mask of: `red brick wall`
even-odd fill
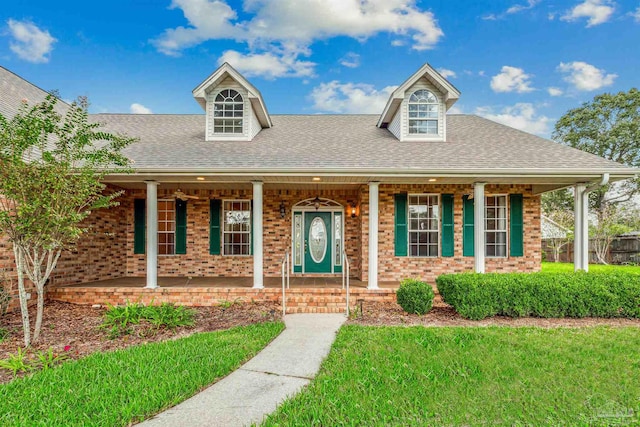
[[[472,193],[472,186],[440,185],[396,185],[380,184],[379,239],[379,281],[398,281],[406,277],[420,277],[432,282],[440,273],[473,271],[473,257],[462,257],[462,195]],[[52,285],[74,284],[124,276],[145,276],[146,256],[133,254],[133,199],[145,197],[145,190],[127,190],[120,200],[120,206],[95,212],[88,218],[92,228],[79,242],[76,249],[64,253],[52,277]],[[264,267],[266,276],[279,276],[282,256],[291,243],[291,208],[300,201],[317,196],[334,200],[345,207],[345,246],[351,265],[351,275],[367,281],[368,261],[368,185],[346,189],[327,189],[281,190],[266,186],[264,194]],[[454,225],[455,247],[454,257],[428,258],[394,257],[394,194],[400,192],[454,194]],[[251,256],[235,256],[209,255],[209,199],[252,199],[251,188],[235,190],[185,190],[188,194],[197,195],[201,199],[188,201],[187,255],[160,256],[158,273],[162,276],[252,276],[253,260]],[[531,186],[513,185],[487,185],[486,194],[503,194],[520,193],[524,195],[525,257],[487,259],[487,271],[538,271],[541,262],[540,234],[540,197],[532,195]],[[10,268],[14,265],[12,253],[5,240],[0,239],[0,268]],[[346,207],[354,201],[358,203],[360,212],[358,217],[352,219]],[[177,187],[159,189],[159,198],[164,198],[173,193]],[[280,217],[280,202],[286,205],[285,219]]]
[[[252,199],[252,190],[183,190],[188,194],[200,197],[189,201],[187,205],[187,255],[160,256],[158,262],[158,275],[163,276],[251,276],[253,272],[253,257],[247,256],[209,255],[209,199]],[[291,210],[294,205],[303,200],[317,196],[334,200],[345,207],[345,249],[350,260],[358,260],[360,256],[359,233],[360,218],[350,218],[346,211],[348,204],[358,200],[358,190],[280,190],[266,188],[264,192],[263,220],[264,238],[264,270],[266,276],[279,276],[281,271],[281,261],[286,249],[291,246]],[[129,220],[127,246],[129,257],[127,261],[127,273],[131,276],[145,276],[146,255],[133,255],[133,198],[145,198],[145,191],[128,191],[126,205]],[[174,192],[176,188],[161,188],[158,193],[158,199],[166,198]],[[356,276],[360,275],[359,266],[353,261],[351,272]],[[280,215],[280,202],[285,203],[286,213],[284,220]]]
[[[379,281],[397,281],[407,277],[417,277],[425,279],[433,283],[438,275],[445,273],[472,272],[474,267],[474,257],[462,257],[462,195],[473,193],[473,186],[439,185],[380,185],[379,206]],[[454,194],[454,256],[433,258],[398,257],[394,256],[394,194],[402,192],[416,193]],[[540,197],[532,195],[531,186],[513,185],[487,185],[484,192],[489,195],[522,193],[524,197],[524,257],[486,258],[486,272],[539,271],[541,259]],[[363,233],[363,241],[368,239]]]

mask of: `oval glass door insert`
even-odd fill
[[[327,232],[325,224],[322,218],[316,216],[311,223],[309,233],[309,248],[311,257],[315,263],[320,263],[324,259],[327,248]]]

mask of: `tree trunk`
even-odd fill
[[[31,270],[33,275],[32,279],[36,285],[38,297],[37,302],[37,311],[36,320],[33,337],[33,342],[37,342],[39,338],[41,330],[44,307],[45,285],[57,263],[61,252],[60,250],[46,250],[46,265],[43,273],[42,269],[45,255],[39,256],[40,254],[36,250],[33,259],[34,264]]]
[[[14,241],[13,245],[14,255],[16,264],[20,306],[22,318],[25,348],[29,346],[31,342],[31,336],[27,297],[24,282],[24,259],[22,249],[18,247]]]

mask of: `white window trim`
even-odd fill
[[[251,199],[222,199],[222,217],[221,226],[222,230],[221,243],[221,256],[240,257],[248,257],[252,256],[251,252],[252,242],[252,232],[253,210],[251,205],[252,201]],[[227,210],[225,208],[227,202],[248,202],[249,204],[250,217],[249,224],[249,232],[227,231],[225,230],[226,220],[226,214]],[[225,234],[237,234],[248,234],[249,238],[249,254],[229,254],[225,253]]]
[[[441,226],[442,216],[441,193],[408,193],[407,196],[407,256],[410,258],[424,258],[435,259],[441,257]],[[426,255],[428,256],[411,255],[411,244],[410,233],[413,231],[419,231],[417,230],[411,230],[410,205],[410,198],[413,196],[436,196],[438,200],[438,211],[439,215],[437,221],[438,226],[437,233],[437,255],[433,256]],[[433,230],[427,230],[425,231],[433,232]]]
[[[176,256],[176,229],[177,225],[176,216],[176,200],[171,198],[157,199],[158,207],[158,226],[157,224],[158,232],[157,230],[158,238],[158,246],[157,251],[159,257],[169,257]],[[160,231],[159,226],[160,221],[159,216],[160,209],[159,208],[160,202],[172,202],[173,204],[174,219],[173,220],[174,228],[172,232],[166,231]],[[169,254],[160,254],[160,241],[159,234],[173,234],[174,238],[173,249],[173,253]],[[171,222],[169,221],[163,221],[166,222]]]
[[[485,194],[485,210],[484,215],[485,227],[485,243],[484,248],[485,254],[485,258],[496,259],[504,259],[509,258],[509,251],[510,233],[509,220],[510,222],[509,213],[509,198],[510,194],[506,193],[501,193],[497,194]],[[488,197],[505,197],[505,239],[505,256],[496,256],[498,255],[491,256],[487,255],[487,240],[486,236],[488,231],[486,226],[487,222],[487,214],[486,216],[487,205],[486,201]],[[492,232],[501,231],[503,230],[491,230]]]

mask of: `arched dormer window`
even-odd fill
[[[231,134],[243,134],[243,129],[244,102],[241,95],[237,91],[230,89],[224,89],[216,97],[214,103],[214,133]]]
[[[421,89],[414,92],[409,99],[408,110],[409,134],[415,134],[438,135],[438,130],[439,103],[436,96],[429,90]]]

